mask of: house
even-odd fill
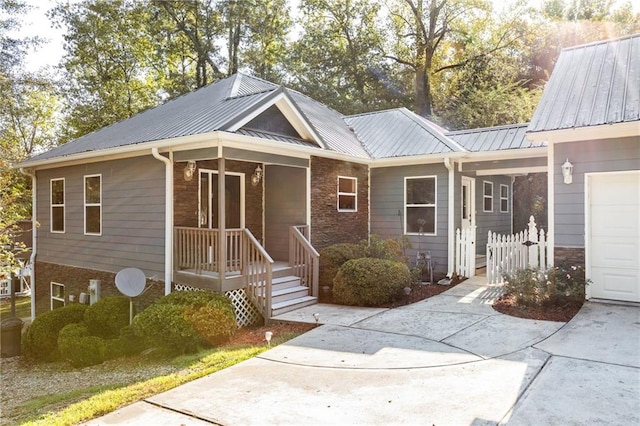
[[[17,165],[33,179],[34,220],[41,226],[34,229],[34,310],[41,312],[72,301],[117,294],[113,276],[122,268],[135,267],[146,273],[148,289],[141,298],[151,300],[174,290],[203,288],[229,294],[246,322],[315,302],[317,297],[318,249],[340,242],[359,242],[374,233],[395,238],[407,235],[413,246],[410,256],[429,252],[436,271],[450,275],[455,269],[455,228],[473,228],[481,236],[487,229],[511,231],[512,175],[546,167],[546,145],[524,139],[525,124],[451,133],[403,108],[346,117],[300,93],[248,75],[237,74],[41,154]],[[485,249],[479,238],[476,254],[482,258]]]
[[[593,282],[587,288],[587,298],[640,302],[640,34],[571,48],[562,51],[527,131],[529,140],[548,143],[549,227],[549,254],[556,264],[564,259],[586,267],[586,277]]]
[[[319,249],[338,242],[357,242],[377,233],[384,237],[407,237],[412,244],[411,258],[428,254],[437,272],[450,274],[458,270],[461,254],[456,252],[456,229],[471,230],[472,258],[466,260],[468,276],[484,261],[487,231],[511,233],[514,175],[547,171],[549,178],[549,254],[556,263],[564,259],[584,265],[592,282],[587,297],[612,300],[639,301],[640,136],[639,35],[563,50],[531,123],[451,132],[403,108],[344,116],[301,93],[240,73],[34,157],[18,165],[34,180],[34,232],[34,303],[38,313],[89,296],[88,282],[99,283],[102,296],[117,294],[113,276],[124,267],[142,268],[148,280],[147,300],[184,288],[204,288],[229,294],[248,321],[316,302]]]

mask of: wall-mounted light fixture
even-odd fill
[[[185,166],[184,171],[184,180],[187,181],[191,181],[194,175],[196,168],[196,162],[191,160],[190,159]]]
[[[251,177],[251,182],[253,186],[257,186],[261,180],[263,175],[263,171],[260,166],[261,165],[258,165],[255,170]]]
[[[564,183],[567,184],[571,184],[572,182],[572,178],[573,166],[567,159],[563,165],[561,166],[562,174],[564,179]]]

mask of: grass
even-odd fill
[[[31,301],[29,296],[21,296],[15,298],[16,316],[20,318],[31,317]],[[4,298],[0,300],[0,320],[11,317],[11,298]]]
[[[221,370],[258,355],[268,349],[266,346],[235,345],[201,351],[195,354],[185,355],[166,361],[180,371],[142,381],[118,386],[107,386],[79,389],[66,393],[32,399],[20,407],[21,412],[28,413],[21,419],[15,419],[25,425],[72,425],[104,415],[124,406]],[[296,336],[297,332],[279,335],[272,343],[272,347]]]

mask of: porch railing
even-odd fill
[[[205,272],[218,273],[220,268],[218,267],[219,251],[219,233],[218,229],[182,227],[174,227],[174,234],[175,256],[174,261],[176,270],[190,270],[198,274]],[[240,273],[243,268],[242,248],[243,244],[243,229],[228,229],[226,233],[227,243],[227,253],[225,273]]]
[[[243,266],[242,273],[246,280],[246,289],[249,299],[258,307],[267,323],[271,317],[272,303],[272,271],[274,262],[261,244],[259,243],[248,229],[243,229],[242,248],[244,261]]]
[[[228,229],[226,233],[226,253],[225,276],[234,275],[243,277],[248,297],[259,309],[267,321],[271,317],[272,280],[273,260],[262,246],[248,229]],[[217,229],[183,227],[174,227],[174,267],[177,271],[184,270],[200,275],[208,271],[220,280],[219,255],[219,233]]]
[[[218,229],[182,227],[174,227],[174,268],[177,270],[193,270],[196,274],[200,274],[205,271],[212,272],[218,272],[217,263],[219,247]]]
[[[309,288],[311,296],[319,297],[319,254],[311,244],[308,239],[308,226],[292,226],[290,229],[289,248],[290,264],[293,270],[294,275],[300,277],[301,284]]]

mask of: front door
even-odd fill
[[[227,172],[225,176],[225,225],[227,229],[233,229],[244,228],[244,174]],[[208,170],[200,170],[200,195],[199,199],[200,227],[209,228],[218,228],[218,171]]]
[[[463,176],[462,178],[461,197],[461,226],[463,230],[465,230],[475,225],[475,179]]]

